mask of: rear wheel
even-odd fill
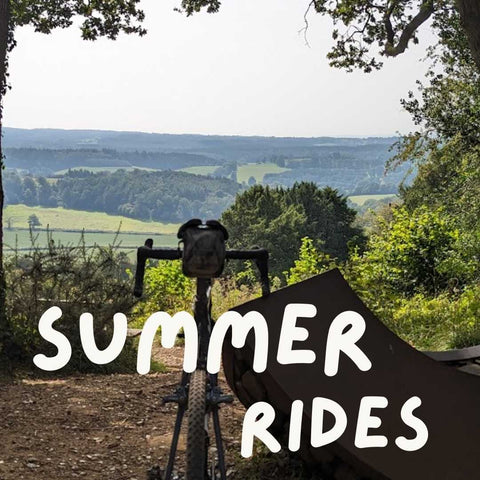
[[[190,379],[188,401],[187,453],[186,480],[206,480],[207,462],[207,437],[205,421],[206,417],[206,374],[205,370],[197,370],[191,374]]]

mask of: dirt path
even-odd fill
[[[171,404],[163,406],[161,402],[162,396],[171,393],[179,378],[184,349],[177,347],[169,351],[161,349],[159,359],[168,367],[168,373],[144,376],[136,375],[86,375],[48,380],[23,380],[11,385],[0,385],[0,416],[2,424],[0,439],[0,480],[26,479],[45,480],[84,478],[89,479],[144,480],[148,469],[155,464],[166,465],[176,410],[176,406]],[[240,450],[240,438],[244,409],[236,400],[233,405],[223,406],[221,410],[221,419],[229,466]],[[178,454],[179,470],[183,469],[185,438],[181,437]],[[229,390],[222,378],[222,389]]]

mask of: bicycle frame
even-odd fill
[[[212,283],[211,279],[197,279],[196,292],[194,307],[194,317],[197,324],[199,335],[199,350],[197,368],[205,371],[208,348],[208,343],[213,323],[211,316],[211,291]],[[219,418],[219,404],[233,402],[233,397],[223,394],[218,385],[216,374],[208,374],[207,395],[207,404],[206,417],[212,416],[217,450],[218,464],[221,480],[226,480],[226,470],[224,458],[224,451]],[[190,374],[183,372],[181,383],[174,395],[163,398],[163,403],[172,402],[179,403],[167,468],[165,472],[165,480],[171,480],[182,421],[187,407],[188,387]]]
[[[197,368],[205,370],[206,366],[207,357],[210,334],[213,327],[213,322],[211,318],[211,297],[212,279],[198,278],[196,281],[196,293],[194,305],[194,317],[197,324],[199,335],[199,347],[197,363]]]
[[[197,370],[206,371],[207,356],[210,337],[213,326],[213,321],[211,317],[211,300],[212,278],[196,278],[196,294],[194,304],[194,317],[197,324],[199,339],[199,347],[197,361]],[[217,374],[207,374],[205,422],[206,426],[211,415],[214,429],[218,460],[218,468],[221,480],[226,480],[226,470],[224,458],[224,451],[219,418],[219,407],[221,403],[232,403],[233,397],[229,395],[224,395],[219,387]],[[178,404],[178,408],[168,462],[165,474],[164,480],[172,480],[175,459],[181,427],[185,412],[188,407],[189,386],[191,374],[183,372],[181,381],[174,394],[164,397],[163,403],[173,402]],[[139,298],[143,292],[143,280],[146,260],[149,258],[169,260],[181,259],[182,253],[180,249],[169,249],[153,248],[153,241],[149,238],[143,247],[137,249],[137,265],[134,294]],[[226,259],[253,260],[260,271],[263,295],[269,295],[268,268],[268,252],[263,249],[226,251]],[[208,450],[208,433],[206,432],[207,446]],[[209,474],[205,472],[205,479]],[[154,475],[161,473],[157,471]]]

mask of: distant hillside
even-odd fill
[[[23,174],[41,175],[46,177],[65,173],[69,169],[84,169],[92,171],[138,168],[160,170],[181,170],[237,180],[249,185],[260,182],[265,184],[291,186],[296,182],[304,180],[312,181],[321,186],[331,186],[346,195],[392,194],[397,192],[399,183],[406,177],[411,165],[405,164],[396,170],[385,175],[385,164],[392,155],[391,148],[397,138],[334,138],[330,137],[308,138],[295,138],[153,134],[138,132],[122,132],[87,130],[66,130],[42,129],[28,130],[5,128],[4,141],[7,168],[21,170]]]
[[[194,153],[243,162],[261,161],[263,157],[278,154],[283,154],[289,156],[308,155],[327,145],[339,146],[344,145],[356,146],[367,143],[388,146],[395,142],[396,138],[350,138],[316,137],[308,138],[278,137],[198,135],[191,134],[179,135],[136,132],[124,132],[93,130],[34,129],[30,130],[4,127],[4,147],[9,148],[73,149],[111,149],[121,151],[174,152]]]

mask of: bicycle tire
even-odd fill
[[[186,463],[186,480],[206,480],[207,460],[207,446],[205,426],[206,404],[206,374],[205,370],[196,370],[191,374],[190,379],[188,399],[188,417]]]

